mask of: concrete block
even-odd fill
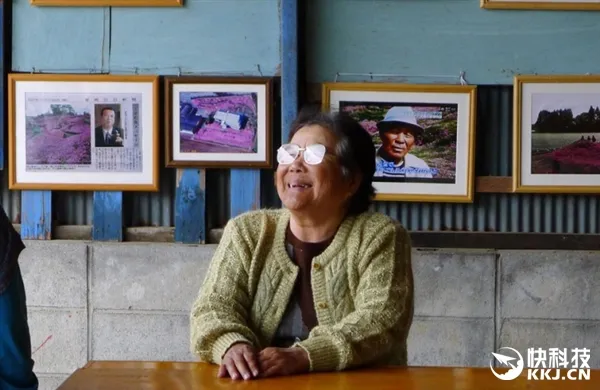
[[[43,374],[39,375],[38,374],[39,386],[38,390],[56,390],[68,377],[68,375],[50,375]]]
[[[25,241],[26,248],[21,254],[19,261],[22,272],[25,287],[28,306],[64,307],[69,308],[85,308],[87,303],[87,246],[84,242],[66,241],[50,241],[44,242],[32,240]]]
[[[94,309],[154,310],[189,311],[202,283],[216,246],[212,245],[142,244],[92,244],[92,253],[91,304]]]
[[[92,336],[92,360],[142,360],[165,361],[190,361],[197,360],[190,351],[189,334],[189,316],[186,312],[179,315],[161,313],[117,312],[96,311],[93,315]]]
[[[444,251],[413,251],[413,270],[415,282],[415,315],[422,316],[482,317],[494,317],[495,271],[495,256],[494,252]]]
[[[590,368],[600,368],[600,354],[597,347],[600,343],[600,321],[547,320],[533,319],[507,319],[502,322],[499,332],[498,347],[511,347],[519,351],[525,360],[525,364],[527,367],[527,348],[540,348],[544,349],[553,348],[568,348],[567,356],[571,358],[571,348],[587,348],[591,350],[589,364]]]
[[[501,286],[500,284],[501,310],[502,318],[542,318],[565,319],[581,319],[600,320],[600,283],[596,282],[594,275],[600,275],[600,252],[552,251],[500,251],[500,258]]]
[[[28,316],[33,354],[34,366],[34,371],[38,373],[61,374],[69,374],[87,363],[87,314],[85,310],[74,309],[70,310],[64,309],[38,309],[34,308],[28,310]]]
[[[408,347],[408,355],[409,365],[426,366],[449,366],[464,367],[468,366],[475,367],[487,366],[494,346],[494,328],[493,319],[482,319],[427,317],[415,317],[409,334]]]

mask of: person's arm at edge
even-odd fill
[[[190,321],[191,343],[192,351],[203,361],[221,364],[221,360],[226,351],[233,345],[240,342],[245,342],[257,347],[258,340],[253,332],[247,325],[247,321],[252,303],[248,291],[248,274],[251,258],[251,251],[238,229],[234,220],[230,220],[225,227],[222,237],[211,262],[199,294],[192,307]]]
[[[28,323],[26,297],[25,289],[18,261],[21,254],[25,247],[21,237],[14,229],[4,210],[0,208],[2,229],[0,241],[2,249],[0,254],[6,256],[1,263],[2,281],[0,285],[0,311],[2,318],[0,322],[0,349],[5,352],[0,354],[0,389],[7,387],[28,390],[38,389],[38,380],[33,370],[34,362],[32,358],[30,332]]]
[[[355,303],[355,311],[333,326],[317,326],[311,332],[308,339],[294,344],[307,352],[311,372],[341,370],[370,363],[390,352],[392,339],[401,338],[406,339],[412,320],[414,292],[411,258],[411,245],[409,233],[398,224],[392,224],[377,233],[360,261],[367,263],[358,267],[362,270]]]

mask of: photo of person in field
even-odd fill
[[[531,144],[531,174],[600,174],[600,94],[583,94],[541,93],[532,95]]]
[[[362,103],[352,102],[340,102],[340,109],[352,115],[371,135],[376,148],[376,172],[373,180],[383,182],[417,182],[440,183],[455,183],[456,167],[457,113],[459,107],[455,104],[408,104],[369,102]]]

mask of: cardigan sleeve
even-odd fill
[[[249,312],[251,307],[251,301],[248,291],[248,270],[251,257],[251,252],[235,224],[235,219],[229,221],[225,228],[221,239],[208,269],[204,282],[192,307],[190,320],[191,350],[203,361],[221,364],[221,359],[229,347],[238,342],[244,342],[257,346],[257,338],[248,325]]]
[[[413,315],[413,278],[411,260],[411,248],[410,237],[407,231],[399,225],[390,224],[379,231],[363,253],[358,256],[360,274],[354,302],[355,310],[337,323],[330,326],[320,325],[314,328],[307,339],[293,344],[304,349],[308,354],[311,371],[323,371],[342,370],[372,363],[389,354],[398,340],[401,344],[406,342]]]

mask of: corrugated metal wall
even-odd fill
[[[600,197],[596,195],[549,195],[477,194],[474,204],[408,203],[377,202],[373,208],[399,219],[409,229],[415,231],[540,232],[573,233],[600,233]],[[476,176],[510,176],[512,167],[512,86],[480,86],[478,90],[478,106]],[[125,226],[174,226],[175,169],[161,168],[161,193],[124,193]],[[55,191],[53,195],[53,212],[57,225],[90,225],[92,218],[92,192],[63,192]],[[207,174],[207,225],[209,229],[223,226],[229,216],[229,204],[222,201],[229,198],[229,174],[227,170],[209,170]],[[20,191],[7,191],[7,177],[3,171],[2,186],[2,205],[13,221],[19,222]],[[264,185],[262,199],[264,207],[279,207],[279,202],[273,186],[273,171],[263,171],[261,178]],[[278,133],[278,120],[276,120],[274,134]],[[274,139],[274,146],[279,145],[279,139]]]

